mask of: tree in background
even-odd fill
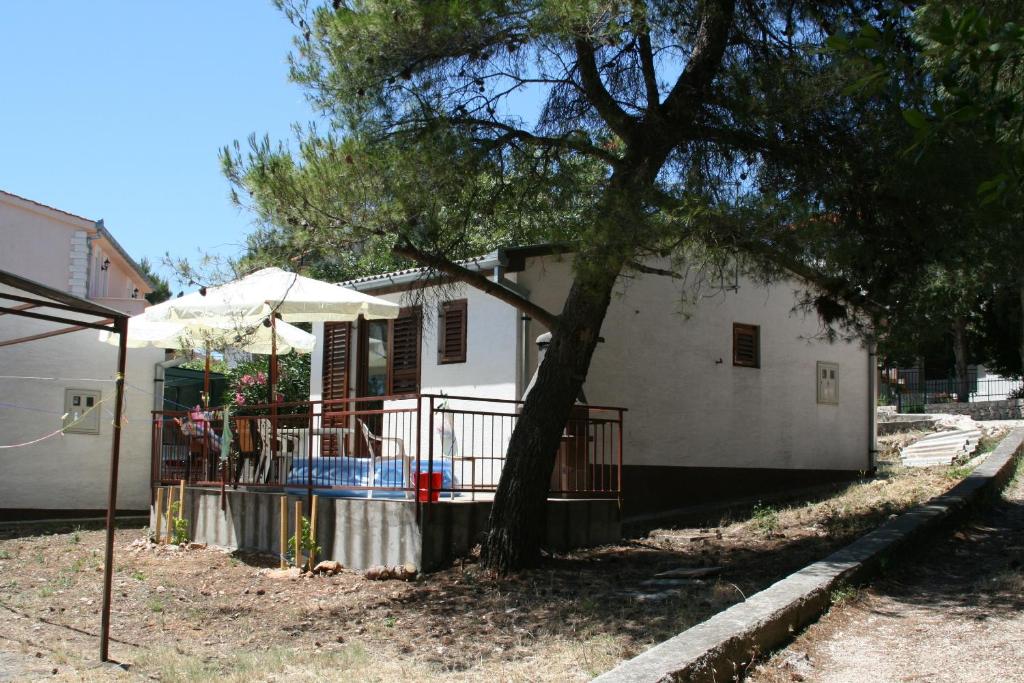
[[[152,305],[158,304],[171,298],[171,292],[168,280],[157,274],[148,258],[144,257],[138,263],[140,272],[153,286],[153,291],[145,295],[146,300]]]

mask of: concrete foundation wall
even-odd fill
[[[1024,418],[1024,399],[1010,399],[997,401],[982,401],[967,403],[947,403],[927,404],[924,408],[925,413],[930,413],[968,415],[977,420],[989,420],[1020,419]]]
[[[483,538],[491,502],[462,502],[425,505],[411,501],[331,498],[318,498],[317,544],[321,546],[320,559],[333,559],[352,569],[361,570],[377,564],[412,564],[421,570],[436,569],[469,552]],[[220,490],[187,488],[183,515],[189,522],[188,535],[193,541],[242,550],[276,555],[279,551],[280,501],[283,494],[226,490],[222,510]],[[557,551],[614,542],[622,538],[617,500],[551,500],[548,509],[547,548]],[[288,524],[286,536],[295,534],[294,503],[306,497],[287,496]],[[151,508],[150,528],[155,528],[155,510]],[[416,505],[421,507],[418,522]]]

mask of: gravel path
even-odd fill
[[[1024,682],[1024,505],[1024,474],[1020,474],[999,502],[912,559],[903,561],[890,574],[829,613],[785,649],[754,670],[747,680],[762,683],[777,683],[782,681],[835,682]]]

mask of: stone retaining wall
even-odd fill
[[[964,403],[944,403],[928,404],[924,406],[924,413],[931,413],[967,415],[976,420],[995,420],[1018,419],[1024,418],[1024,399],[1011,399],[1007,400]]]

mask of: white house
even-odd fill
[[[117,348],[99,341],[95,330],[84,330],[0,347],[0,447],[0,518],[45,517],[95,512],[106,508]],[[0,190],[0,269],[129,314],[141,313],[146,304],[144,295],[153,289],[132,260],[99,221],[91,220]],[[154,366],[165,357],[160,349],[134,349],[128,353],[126,380],[126,419],[123,426],[118,510],[144,510],[150,503],[150,412],[153,408]],[[0,316],[0,339],[7,340],[45,334],[56,329],[52,323],[10,315]]]
[[[874,421],[873,358],[860,342],[822,342],[818,318],[796,310],[796,294],[808,286],[795,280],[762,286],[737,273],[732,282],[682,312],[680,283],[663,276],[642,274],[621,281],[608,312],[584,390],[588,404],[623,407],[621,491],[627,517],[848,478],[873,467]],[[424,280],[422,270],[412,269],[349,281],[343,285],[407,305],[399,320],[313,325],[323,352],[313,354],[311,400],[417,393],[512,401],[522,397],[538,364],[537,338],[548,330],[507,304],[468,286],[457,290]],[[506,249],[468,262],[468,266],[510,286],[552,312],[559,312],[572,281],[572,256],[543,246]],[[486,424],[469,421],[455,427],[441,447],[458,457],[461,448],[502,450],[511,430],[493,418]],[[498,474],[476,456],[472,478],[493,480]],[[590,432],[591,465],[606,446]],[[590,479],[606,476],[607,468],[591,468]]]

